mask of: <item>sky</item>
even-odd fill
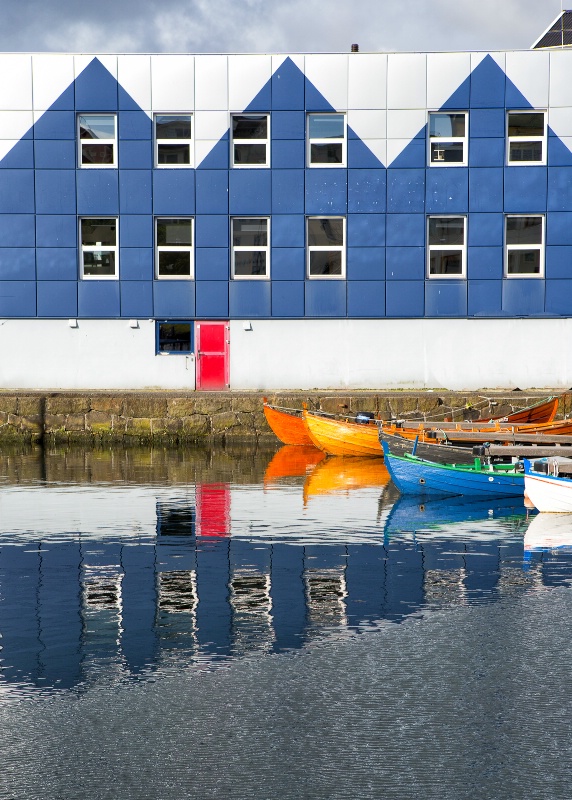
[[[337,52],[349,50],[352,43],[359,43],[361,52],[528,49],[560,12],[561,0],[326,0],[160,0],[98,0],[94,3],[83,0],[3,0],[0,49],[5,52],[231,52]]]

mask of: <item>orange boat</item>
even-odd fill
[[[538,403],[511,413],[503,417],[491,417],[492,420],[502,420],[512,424],[532,424],[549,423],[553,421],[557,413],[559,402],[559,398],[555,396],[546,399]],[[476,422],[487,421],[483,419]]]
[[[288,409],[272,406],[267,403],[267,398],[263,398],[263,406],[265,417],[271,429],[277,437],[283,444],[303,446],[313,446],[313,442],[308,433],[305,422],[303,418],[301,410],[293,409]]]
[[[527,435],[572,436],[572,420],[562,420],[537,424],[512,424],[499,420],[488,423],[420,423],[416,425],[397,425],[393,423],[382,423],[382,428],[384,432],[412,440],[418,437],[422,441],[447,440],[458,443],[476,444],[480,441],[502,441],[505,434],[507,440],[518,440],[518,436]]]
[[[363,458],[328,458],[319,463],[307,477],[304,486],[304,498],[305,502],[312,496],[324,495],[367,488],[384,487],[389,483],[390,475],[382,459]]]
[[[306,446],[284,445],[272,458],[267,467],[264,476],[264,485],[268,486],[284,478],[291,477],[303,477],[320,462],[326,458],[325,454],[312,445]]]
[[[378,436],[378,426],[374,423],[362,424],[343,419],[336,419],[311,413],[304,409],[304,417],[310,437],[314,444],[329,455],[346,456],[373,456],[382,457],[383,455]]]

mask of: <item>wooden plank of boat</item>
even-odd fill
[[[276,436],[283,444],[305,446],[313,446],[313,442],[309,435],[301,410],[293,409],[285,409],[273,406],[267,403],[267,399],[263,398],[263,406],[264,414],[269,426]]]
[[[348,456],[372,456],[381,457],[382,451],[378,436],[378,430],[376,424],[361,424],[342,419],[336,419],[315,414],[304,410],[304,417],[310,437],[314,444],[329,455]]]
[[[530,459],[557,456],[572,457],[572,444],[568,445],[552,444],[545,445],[532,443],[528,444],[504,445],[490,444],[487,449],[487,453],[491,456],[510,457],[514,457],[518,458],[525,457]],[[465,449],[469,452],[473,451],[469,448],[454,448],[457,449]]]
[[[475,444],[488,442],[502,444],[522,444],[526,443],[542,445],[559,444],[572,444],[572,436],[543,433],[526,433],[506,431],[501,431],[492,433],[482,432],[456,431],[447,432],[447,440],[457,443]]]
[[[394,455],[402,455],[411,454],[415,446],[415,454],[422,458],[439,463],[474,464],[474,456],[470,447],[456,447],[449,444],[438,442],[436,440],[428,441],[417,440],[417,444],[412,440],[396,435],[388,434],[380,427],[379,432],[380,443],[386,442]]]
[[[450,495],[461,495],[474,498],[483,497],[524,496],[524,473],[517,470],[514,465],[484,465],[477,458],[473,467],[466,465],[441,464],[421,459],[415,456],[398,456],[391,454],[388,444],[384,443],[383,448],[386,465],[393,481],[402,494],[445,496]]]

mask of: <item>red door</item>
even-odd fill
[[[196,390],[223,390],[229,388],[229,352],[230,326],[227,321],[203,321],[195,323],[196,377]]]

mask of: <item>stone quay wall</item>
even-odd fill
[[[263,394],[252,392],[88,392],[32,392],[0,391],[0,442],[21,441],[57,443],[74,442],[86,444],[120,443],[125,445],[158,442],[169,444],[230,440],[271,441],[275,438],[267,425],[263,412]],[[269,403],[284,408],[301,408],[304,402],[310,409],[353,416],[359,411],[370,411],[382,419],[460,420],[472,418],[504,415],[515,409],[537,402],[548,395],[549,391],[520,391],[469,393],[441,391],[370,391],[342,393],[324,390],[308,392],[275,392],[267,395]],[[563,418],[572,413],[572,395],[561,395],[558,418]]]

